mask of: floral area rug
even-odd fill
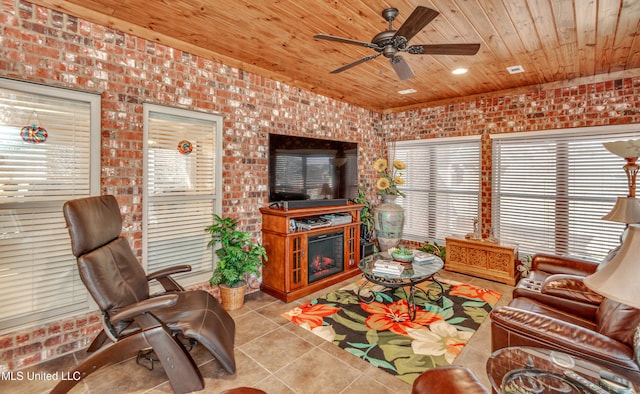
[[[502,293],[450,280],[438,280],[443,284],[444,292],[440,301],[434,302],[428,299],[440,294],[440,287],[429,280],[417,286],[424,290],[415,292],[417,311],[415,319],[410,321],[406,296],[402,288],[388,289],[378,285],[368,283],[360,294],[366,298],[374,296],[374,301],[368,304],[358,300],[357,292],[364,279],[284,313],[283,317],[344,349],[410,384],[424,371],[430,368],[451,364],[498,301]]]

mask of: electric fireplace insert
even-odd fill
[[[335,232],[308,237],[308,284],[342,271],[344,267],[343,263],[344,253],[343,249],[344,245],[344,231],[337,231]]]

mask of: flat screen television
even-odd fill
[[[357,197],[358,189],[358,160],[357,143],[313,138],[281,135],[269,133],[269,164],[268,168],[269,194],[269,202],[294,201],[307,200],[311,202],[309,206],[313,206],[313,200],[321,204],[323,200],[349,200]]]

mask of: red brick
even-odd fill
[[[32,336],[33,340],[38,340],[36,339],[42,338],[47,336],[47,331],[45,328],[41,327],[36,329],[32,332]]]
[[[18,357],[34,353],[40,351],[43,347],[42,343],[36,342],[38,343],[34,343],[14,348],[14,355]]]
[[[60,344],[61,342],[62,344],[62,337],[59,335],[55,336],[54,336],[47,338],[44,342],[44,346],[49,347],[55,346]]]
[[[14,352],[11,348],[11,350],[8,350],[0,352],[0,359],[2,362],[2,363],[6,365],[8,361],[12,361],[15,357]]]
[[[2,336],[4,337],[0,337],[0,349],[7,349],[13,346],[14,346],[14,340],[12,336]]]
[[[16,335],[15,339],[17,345],[21,345],[26,343],[30,341],[30,335],[25,333],[21,334]]]
[[[42,361],[42,355],[39,353],[37,353],[17,360],[16,367],[17,369],[21,369],[29,366],[37,364]]]

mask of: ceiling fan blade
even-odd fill
[[[414,77],[414,74],[409,65],[402,56],[397,55],[390,59],[391,64],[394,70],[398,76],[400,80],[405,80]]]
[[[334,70],[329,73],[333,74],[342,72],[353,67],[365,62],[373,59],[381,55],[380,54],[380,53],[373,55],[372,55],[365,57]]]
[[[425,45],[412,45],[406,49],[406,52],[413,54],[445,55],[475,55],[478,51],[480,47],[480,44],[429,44]]]
[[[439,12],[423,6],[418,6],[405,21],[395,33],[394,38],[400,36],[405,37],[407,41],[408,41],[420,31],[435,18],[439,15]]]
[[[312,37],[314,38],[337,42],[345,43],[349,44],[362,46],[375,49],[378,48],[375,44],[368,42],[359,41],[346,38],[338,37],[325,34],[317,34]]]

